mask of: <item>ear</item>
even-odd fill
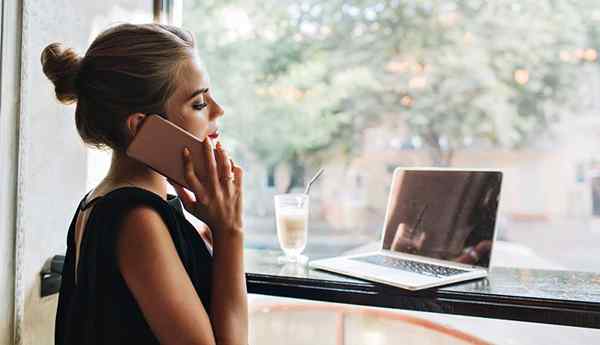
[[[141,113],[132,113],[127,117],[126,122],[127,130],[130,136],[130,137],[134,137],[137,133],[140,128],[142,123],[146,116],[145,114]]]

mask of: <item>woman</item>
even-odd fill
[[[112,162],[109,172],[99,185],[84,197],[76,211],[68,233],[68,244],[56,320],[56,344],[247,344],[247,300],[243,266],[242,197],[242,170],[233,162],[219,143],[213,150],[211,143],[218,135],[216,121],[224,112],[212,96],[206,72],[201,68],[192,36],[178,28],[156,24],[135,25],[123,24],[106,30],[95,39],[83,57],[57,43],[45,47],[41,57],[44,72],[54,84],[57,98],[65,104],[76,103],[75,118],[78,131],[84,142],[97,147],[112,149]],[[191,192],[173,185],[186,210],[209,226],[210,234],[197,230],[185,219],[184,214],[167,199],[167,179],[125,155],[126,147],[138,130],[143,119],[150,114],[159,114],[203,140],[208,177],[200,181],[194,173],[194,164],[188,151],[182,153],[187,182],[191,187]],[[212,255],[208,246],[212,240]]]

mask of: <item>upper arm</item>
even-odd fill
[[[117,258],[119,270],[141,309],[146,320],[161,344],[214,344],[215,342],[211,324],[207,313],[203,306],[181,261],[166,225],[158,213],[150,207],[139,207],[130,211],[122,222],[117,241]]]

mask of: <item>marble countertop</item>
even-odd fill
[[[492,267],[487,278],[443,287],[414,292],[330,273],[300,265],[278,263],[277,258],[282,252],[267,250],[246,249],[245,260],[249,292],[264,294],[334,302],[475,316],[595,328],[600,328],[600,274],[584,272],[496,267]]]

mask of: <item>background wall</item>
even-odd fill
[[[61,105],[55,100],[53,88],[42,72],[40,61],[40,52],[50,42],[61,42],[82,54],[95,36],[110,24],[117,22],[152,22],[153,0],[106,0],[98,2],[57,0],[26,0],[16,2],[23,6],[14,13],[22,18],[20,89],[20,107],[13,125],[18,139],[18,168],[16,199],[16,260],[14,300],[15,316],[15,338],[17,344],[53,344],[54,320],[57,299],[57,295],[40,299],[40,280],[39,273],[45,261],[52,256],[65,251],[67,230],[78,202],[86,191],[86,150],[76,132],[74,120],[74,107]],[[0,337],[0,343],[10,343],[10,327],[2,325]],[[5,292],[11,286],[3,286],[0,291],[1,305],[7,300]],[[10,247],[11,238],[2,238],[0,245]],[[9,316],[9,310],[0,309],[0,317]],[[11,131],[11,126],[3,126],[3,130]]]
[[[18,2],[12,1],[1,1],[2,25],[0,29],[2,33],[1,49],[0,92],[0,207],[0,260],[5,263],[0,266],[0,316],[0,344],[11,344],[13,337],[14,287],[14,257],[16,197],[17,161],[17,116],[19,104],[20,58],[20,7]]]

